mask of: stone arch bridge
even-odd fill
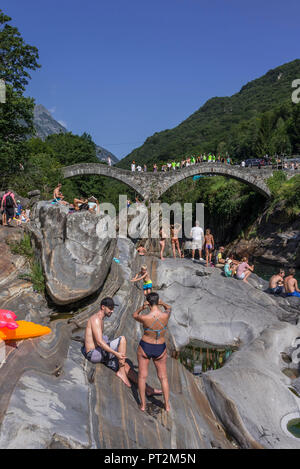
[[[250,186],[268,198],[271,197],[271,193],[265,181],[273,175],[274,170],[268,167],[256,168],[245,168],[216,163],[200,163],[186,167],[180,170],[173,170],[166,172],[134,172],[114,167],[99,163],[82,163],[62,168],[64,178],[69,178],[75,176],[96,174],[113,178],[124,183],[136,191],[145,200],[158,200],[162,194],[178,182],[186,178],[198,175],[212,174],[225,176],[233,178]],[[288,178],[292,177],[297,171],[288,171]]]

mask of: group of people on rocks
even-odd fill
[[[163,172],[180,170],[182,168],[201,163],[213,163],[232,164],[232,159],[228,155],[224,157],[219,154],[217,156],[213,153],[204,154],[192,155],[186,158],[179,161],[175,159],[161,165],[160,170]],[[132,161],[131,166],[131,172],[147,172],[148,170],[147,166],[145,163],[142,168],[141,164],[136,165],[135,161]],[[154,173],[159,171],[158,164],[154,163],[152,168]]]
[[[270,294],[279,295],[285,294],[285,296],[290,297],[296,297],[300,298],[300,291],[297,280],[295,277],[296,272],[294,268],[289,268],[287,277],[284,269],[280,269],[278,273],[272,276],[269,281],[269,286],[268,291]]]
[[[69,214],[78,211],[88,211],[95,214],[100,215],[100,205],[98,200],[93,196],[86,198],[74,198],[72,203],[67,202],[64,198],[64,196],[61,191],[62,185],[63,184],[59,183],[54,190],[53,195],[53,199],[52,203],[54,204],[58,203],[59,204],[65,205],[69,207]]]
[[[23,224],[28,222],[29,220],[30,211],[28,207],[23,207],[20,201],[16,199],[14,192],[9,189],[7,189],[1,199],[0,204],[2,219],[2,226],[6,226],[10,227],[15,226],[19,226]]]

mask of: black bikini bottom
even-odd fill
[[[161,344],[156,344],[148,343],[142,340],[141,340],[139,344],[142,348],[145,353],[149,359],[154,358],[154,359],[159,357],[164,351],[166,349],[166,345],[165,343]]]

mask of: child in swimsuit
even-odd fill
[[[141,280],[144,280],[143,288],[144,294],[145,296],[150,293],[151,293],[152,289],[152,280],[151,280],[147,271],[147,267],[146,265],[142,265],[141,267],[141,271],[132,279],[131,278],[131,282],[137,282]],[[140,278],[139,276],[140,274]]]
[[[212,252],[214,249],[214,238],[210,231],[210,229],[206,229],[205,235],[204,238],[204,242],[206,254],[206,265],[208,268],[208,263],[210,263],[211,265],[212,257]]]

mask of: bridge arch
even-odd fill
[[[271,193],[265,181],[274,174],[271,168],[258,169],[235,167],[224,164],[212,163],[208,164],[198,164],[190,166],[179,171],[172,175],[173,177],[169,178],[165,183],[161,189],[159,195],[160,196],[177,183],[187,178],[198,175],[218,175],[232,178],[237,180],[250,186],[267,198],[271,198]]]
[[[267,167],[259,169],[255,168],[243,168],[226,164],[212,163],[202,163],[189,166],[179,170],[164,172],[133,172],[99,163],[82,163],[63,168],[63,177],[67,178],[80,175],[95,174],[111,177],[124,183],[136,191],[144,200],[158,200],[160,196],[177,183],[187,178],[195,175],[214,174],[233,178],[249,185],[262,194],[267,198],[271,198],[271,193],[265,181],[274,174],[272,168]]]
[[[131,171],[124,170],[99,163],[82,163],[68,166],[67,166],[62,169],[64,178],[68,178],[76,176],[85,175],[98,175],[110,177],[119,181],[127,185],[131,188],[135,190],[142,198],[147,198],[147,193],[143,190],[143,186],[139,178],[135,178],[131,176]],[[138,172],[133,174],[139,174]]]

